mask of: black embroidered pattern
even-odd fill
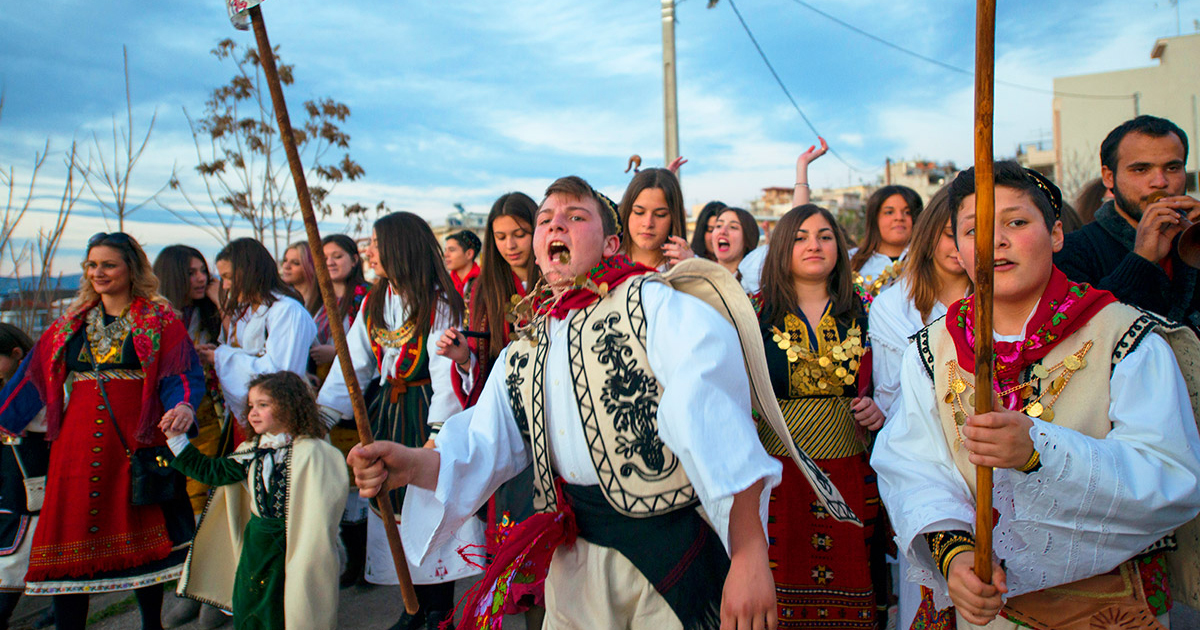
[[[605,382],[602,387],[601,400],[607,413],[612,415],[617,438],[615,452],[630,460],[620,466],[621,476],[628,477],[635,474],[643,479],[650,481],[665,479],[679,466],[678,459],[672,454],[668,462],[664,445],[657,431],[656,422],[659,388],[657,380],[631,358],[630,337],[616,330],[615,325],[620,319],[617,314],[611,314],[591,325],[591,330],[600,334],[591,348],[600,364],[607,365]],[[640,466],[634,457],[641,460]]]
[[[249,466],[249,472],[253,477],[255,491],[256,507],[261,517],[266,518],[287,518],[288,484],[291,454],[292,449],[288,446],[277,449],[264,449],[255,453],[253,460],[256,465]],[[261,471],[263,459],[269,455],[273,458],[273,465],[269,485],[264,483]]]
[[[1114,368],[1126,356],[1137,348],[1148,333],[1159,327],[1170,333],[1183,327],[1152,313],[1139,309],[1141,314],[1115,345],[1112,353],[1111,364]]]
[[[508,358],[509,370],[505,381],[515,421],[521,433],[528,438],[529,434],[529,428],[528,419],[521,394],[520,388],[526,380],[521,376],[521,371],[526,367],[529,361],[529,354],[517,352],[510,347],[510,354]]]

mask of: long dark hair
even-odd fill
[[[877,252],[882,243],[882,238],[879,226],[879,215],[885,201],[895,195],[900,195],[904,200],[910,211],[910,215],[914,225],[924,206],[920,195],[910,188],[898,185],[889,185],[876,190],[868,199],[866,210],[865,223],[866,233],[855,254],[851,259],[851,266],[855,272],[860,271],[873,254]]]
[[[820,215],[828,222],[833,232],[837,247],[837,256],[834,268],[827,279],[827,288],[831,305],[830,313],[840,324],[849,325],[863,313],[862,304],[854,289],[852,280],[854,273],[850,267],[845,239],[835,217],[823,208],[810,203],[794,208],[781,217],[771,234],[762,272],[761,294],[764,304],[764,321],[777,326],[783,326],[786,315],[797,310],[799,303],[792,280],[791,261],[797,232],[806,220],[815,215]]]
[[[471,329],[479,330],[486,326],[490,335],[486,346],[487,359],[494,362],[505,345],[506,314],[511,304],[511,297],[518,293],[511,266],[499,251],[494,238],[494,222],[500,217],[509,216],[532,234],[538,203],[522,192],[512,192],[499,197],[494,203],[488,216],[485,236],[482,247],[481,273],[471,289]],[[532,263],[527,285],[532,288],[540,274],[537,265]]]
[[[357,243],[350,237],[344,234],[331,234],[322,239],[323,246],[333,244],[354,258],[355,262],[345,281],[345,290],[341,299],[337,300],[338,316],[341,321],[347,318],[353,319],[356,315],[355,310],[354,288],[367,283],[365,278],[362,257],[359,253]]]
[[[634,202],[642,191],[648,189],[659,189],[663,191],[671,221],[671,225],[668,237],[677,236],[686,239],[686,220],[681,189],[678,179],[671,171],[661,168],[649,168],[641,171],[631,180],[618,206],[618,215],[625,235],[621,245],[621,252],[628,255],[634,242],[628,230],[630,216]]]
[[[908,286],[909,298],[920,313],[922,321],[926,319],[936,303],[941,290],[935,268],[937,263],[933,259],[934,253],[946,227],[951,221],[952,210],[949,204],[949,188],[947,184],[936,192],[914,225],[913,234],[906,263],[902,273]]]
[[[407,212],[396,212],[378,219],[374,224],[379,262],[387,277],[379,278],[366,299],[365,311],[369,322],[377,326],[383,325],[388,284],[407,306],[407,320],[415,325],[414,337],[428,336],[438,301],[445,301],[450,308],[451,325],[458,325],[462,319],[464,304],[443,264],[442,249],[426,221],[417,215]]]
[[[153,270],[159,281],[159,291],[172,305],[178,311],[182,312],[188,305],[195,308],[195,316],[199,318],[201,331],[208,333],[212,341],[216,339],[220,331],[221,319],[219,307],[206,295],[197,301],[190,297],[191,290],[189,277],[191,261],[198,260],[204,265],[206,282],[211,281],[211,274],[203,254],[195,248],[180,243],[163,248],[153,263]]]
[[[710,201],[703,207],[696,220],[690,246],[695,256],[715,260],[714,254],[708,250],[706,238],[708,234],[707,223],[709,219],[719,216],[727,206],[722,201]]]
[[[215,262],[228,261],[232,269],[231,289],[223,298],[222,310],[233,320],[239,320],[252,305],[271,305],[277,300],[275,293],[280,293],[295,299],[303,304],[303,298],[289,285],[281,280],[275,259],[262,243],[252,238],[245,237],[231,241],[216,255]]]

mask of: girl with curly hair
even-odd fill
[[[339,565],[336,539],[349,477],[340,452],[324,439],[327,429],[318,416],[312,389],[302,377],[288,370],[256,376],[249,384],[247,420],[255,435],[226,457],[210,458],[189,444],[185,435],[165,423],[161,426],[175,457],[170,465],[188,476],[216,487],[202,518],[180,581],[179,592],[190,598],[216,603],[233,612],[235,628],[331,628],[336,627]],[[240,555],[235,567],[227,560],[240,545]]]

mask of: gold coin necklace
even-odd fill
[[[1032,365],[1030,380],[1010,387],[997,393],[1000,398],[1016,393],[1024,400],[1028,399],[1037,384],[1039,393],[1023,406],[1019,411],[1031,417],[1051,423],[1055,416],[1053,407],[1075,372],[1087,367],[1086,356],[1094,344],[1089,339],[1082,348],[1048,369],[1040,363]],[[970,373],[962,369],[956,360],[947,361],[948,375],[948,387],[943,399],[945,403],[950,404],[954,415],[956,433],[958,438],[955,449],[963,442],[960,430],[968,418],[967,408],[975,409],[975,386]],[[1050,381],[1049,387],[1041,388],[1041,382],[1062,371]],[[969,389],[967,404],[963,403],[962,396]]]

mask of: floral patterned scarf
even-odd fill
[[[142,413],[135,435],[138,442],[147,444],[162,440],[156,426],[163,413],[163,407],[158,395],[160,379],[181,375],[200,363],[186,329],[169,305],[135,297],[131,304],[129,313],[132,320],[131,336],[136,354],[145,376],[142,399]],[[85,325],[87,313],[98,305],[98,301],[59,317],[43,335],[33,349],[29,377],[45,404],[48,440],[55,439],[60,429],[65,405],[63,387],[67,374],[65,353],[68,340]]]
[[[1045,357],[1057,344],[1080,328],[1102,309],[1117,300],[1111,293],[1086,284],[1070,282],[1056,267],[1052,267],[1050,279],[1032,316],[1026,327],[1027,334],[1025,340],[1014,342],[998,341],[994,343],[994,386],[998,392],[1017,385],[1023,369]],[[972,369],[975,364],[974,294],[952,305],[946,318],[946,326],[955,344],[958,363],[965,369]],[[1019,393],[1012,393],[1002,401],[1005,407],[1014,410],[1020,408],[1021,401]]]
[[[546,314],[557,319],[564,319],[570,311],[587,307],[602,297],[585,282],[577,282],[575,287],[569,289],[557,300],[550,289],[544,289],[534,302],[534,308],[537,313]],[[596,286],[602,287],[606,285],[609,292],[629,278],[642,274],[657,272],[652,268],[634,262],[625,255],[619,254],[604,259],[584,275]]]

